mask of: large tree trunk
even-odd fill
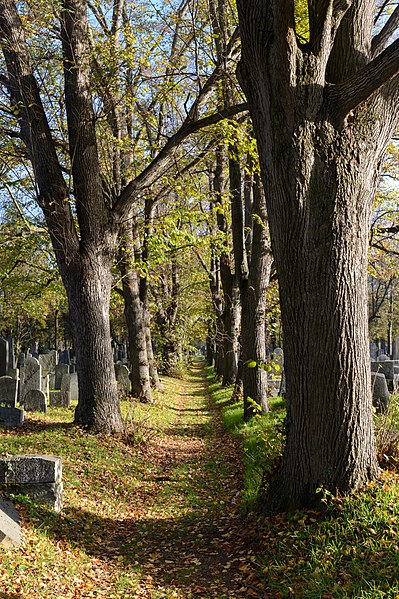
[[[75,423],[88,428],[93,432],[111,433],[123,431],[123,425],[116,385],[112,356],[109,314],[109,305],[111,285],[110,263],[109,256],[105,256],[96,250],[87,250],[73,269],[70,269],[65,281],[69,304],[69,312],[73,327],[76,353],[76,361],[79,389],[79,400],[75,413]]]
[[[371,21],[355,3],[343,22],[345,35],[341,35],[339,24],[348,7],[341,3],[310,3],[311,43],[301,47],[295,37],[294,2],[284,0],[281,5],[240,0],[238,4],[243,53],[240,69],[240,81],[247,95],[257,138],[268,210],[273,252],[279,277],[287,391],[287,437],[281,467],[271,481],[266,503],[274,509],[284,510],[318,502],[319,496],[316,490],[321,487],[333,492],[345,492],[361,487],[378,474],[373,429],[367,323],[367,296],[366,277],[369,219],[381,161],[396,123],[397,86],[385,86],[383,94],[374,92],[399,70],[399,60],[391,54],[382,55],[362,71],[370,56]],[[349,80],[339,80],[339,70],[331,69],[335,79],[325,80],[329,55],[349,67],[343,75]],[[337,46],[333,41],[338,29]]]

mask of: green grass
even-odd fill
[[[256,501],[263,475],[271,472],[282,450],[285,409],[284,400],[280,397],[270,397],[269,402],[270,412],[265,416],[257,415],[248,422],[243,421],[243,404],[241,399],[232,402],[233,387],[222,387],[219,383],[214,381],[213,369],[208,367],[206,370],[209,383],[209,391],[214,402],[221,412],[226,429],[242,443],[244,466],[244,476],[242,494],[242,507],[246,510],[250,510]]]
[[[59,514],[22,496],[15,499],[23,519],[24,547],[12,551],[0,549],[0,599],[77,599],[93,597],[132,599],[136,597],[189,599],[196,598],[229,599],[237,597],[325,599],[373,599],[378,598],[399,599],[399,479],[396,470],[386,472],[362,492],[343,498],[330,498],[325,512],[302,511],[266,518],[251,510],[264,474],[273,468],[282,448],[285,403],[279,398],[270,399],[271,412],[244,424],[241,401],[231,402],[231,391],[216,383],[210,370],[195,369],[181,380],[164,379],[165,393],[158,396],[155,406],[143,406],[124,400],[122,406],[131,433],[121,438],[87,434],[72,426],[73,410],[52,409],[45,415],[29,415],[23,430],[0,431],[2,453],[45,453],[63,456],[64,510]],[[387,416],[377,418],[377,423],[391,430],[398,426],[396,402]],[[391,446],[390,467],[396,467],[395,454]],[[207,396],[206,386],[212,396],[213,408]]]
[[[383,471],[379,480],[369,484],[364,491],[341,498],[329,498],[325,513],[303,511],[266,518],[253,516],[254,558],[260,574],[271,597],[291,597],[307,599],[342,598],[374,599],[379,598],[399,599],[399,478],[396,472],[398,465],[398,438],[395,446],[388,446],[390,453],[386,460],[395,471]],[[240,402],[231,403],[232,388],[223,388],[214,381],[212,370],[208,368],[209,389],[214,400],[221,410],[226,428],[241,441],[244,454],[243,508],[247,509],[255,504],[263,470],[269,472],[282,449],[284,410],[284,401],[280,398],[270,398],[270,412],[247,423],[243,423],[243,411]],[[379,429],[379,453],[381,454],[380,440],[384,438],[384,430],[398,430],[399,418],[398,397],[392,399],[391,409],[387,415],[376,417],[376,424]]]

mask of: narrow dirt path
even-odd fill
[[[196,365],[180,386],[180,391],[175,406],[167,407],[177,412],[172,426],[168,427],[152,446],[148,458],[154,467],[149,483],[156,483],[156,492],[152,493],[130,524],[125,520],[121,548],[123,556],[134,555],[144,574],[140,578],[134,597],[228,598],[239,597],[266,597],[265,593],[255,574],[254,558],[251,551],[251,518],[240,515],[237,500],[241,483],[241,458],[238,447],[224,431],[219,414],[209,398],[207,383],[200,365]],[[175,590],[171,596],[162,593],[166,588]]]

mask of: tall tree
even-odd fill
[[[318,499],[317,489],[323,487],[332,492],[346,492],[360,487],[377,476],[371,401],[367,319],[367,252],[370,215],[383,157],[398,120],[399,39],[386,46],[399,21],[399,10],[395,10],[378,34],[373,37],[376,2],[372,0],[308,0],[309,39],[296,36],[295,0],[273,1],[237,0],[243,53],[237,74],[247,97],[257,139],[267,203],[273,251],[279,278],[287,392],[287,438],[281,466],[270,483],[266,502],[274,509],[284,509],[311,504]]]

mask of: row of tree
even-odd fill
[[[177,6],[151,13],[146,2],[66,0],[45,2],[0,0],[0,34],[3,53],[2,94],[2,128],[7,137],[16,179],[29,190],[42,210],[66,294],[76,350],[80,393],[75,422],[96,431],[117,432],[123,429],[112,362],[109,306],[112,288],[120,289],[127,324],[134,394],[151,402],[151,381],[156,383],[149,324],[151,311],[156,317],[166,369],[175,368],[180,339],[176,327],[184,247],[193,246],[206,274],[216,317],[209,320],[209,351],[225,384],[243,385],[246,413],[249,417],[253,399],[267,410],[265,360],[265,310],[273,257],[279,280],[287,385],[287,440],[281,467],[271,482],[267,501],[275,510],[317,502],[320,487],[344,492],[360,486],[377,475],[371,407],[367,317],[367,257],[371,214],[383,158],[397,123],[399,42],[386,47],[399,22],[399,11],[395,8],[376,34],[374,17],[385,15],[391,2],[321,0],[313,3],[237,1],[240,36],[236,27],[236,17],[225,0],[204,2],[184,0]],[[169,260],[150,278],[154,256],[163,244]],[[174,234],[171,241],[170,204],[178,205],[184,195],[187,206],[173,215]],[[248,102],[250,122],[234,76],[238,64],[238,79]],[[208,254],[204,254],[193,239],[207,238]],[[5,180],[17,205],[14,182]],[[181,193],[181,182],[189,178],[189,190]],[[227,127],[219,123],[227,117],[234,118]],[[117,268],[121,285],[115,285]],[[199,215],[189,220],[187,211]]]

